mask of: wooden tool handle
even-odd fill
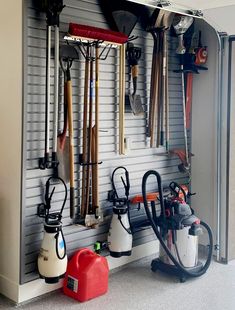
[[[159,113],[158,107],[159,87],[159,37],[158,37],[156,38],[155,38],[153,54],[153,59],[151,77],[151,81],[150,102],[151,110],[150,121],[151,119],[150,126],[151,124],[150,131],[150,147],[156,147],[155,134],[156,128],[156,118],[158,121]]]
[[[99,49],[97,46],[95,52],[96,50],[95,73],[95,123],[93,136],[94,142],[94,163],[95,161],[94,170],[94,174],[93,176],[95,180],[94,189],[93,211],[95,214],[99,206],[99,173],[98,175],[99,169],[98,171],[99,165],[98,166],[99,158]]]
[[[72,218],[74,215],[74,207],[75,203],[74,198],[74,150],[73,131],[73,120],[72,101],[72,85],[71,80],[68,80],[67,83],[67,96],[68,114],[68,118],[69,138],[69,151],[70,171],[70,217]]]
[[[124,133],[124,127],[125,129],[124,120],[125,122],[124,117],[125,108],[124,106],[125,96],[125,90],[124,92],[125,86],[125,45],[121,45],[120,48],[120,55],[119,74],[119,154],[121,155],[125,155]]]
[[[166,39],[166,68],[165,85],[165,121],[166,139],[166,152],[169,152],[169,143],[170,139],[169,126],[169,91],[168,87],[169,83],[168,74],[168,44]]]
[[[97,196],[97,178],[96,180],[97,173],[96,164],[94,164],[96,161],[96,129],[94,125],[92,129],[92,130],[91,155],[91,160],[93,164],[92,167],[92,211],[94,212],[96,207],[98,207]]]
[[[83,121],[83,131],[82,152],[82,160],[84,164],[86,162],[87,154],[87,121],[88,107],[88,103],[89,75],[89,59],[86,59],[85,66],[85,73],[84,94],[84,100]],[[83,165],[82,170],[82,193],[81,204],[81,208],[80,212],[82,217],[85,217],[86,213],[86,180],[88,176],[88,167]],[[89,45],[87,48],[87,52],[89,55]]]
[[[138,65],[135,65],[131,67],[131,70],[132,78],[137,78],[139,73],[139,70]]]

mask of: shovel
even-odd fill
[[[127,57],[129,64],[131,68],[131,74],[133,82],[133,93],[125,96],[125,105],[130,106],[132,111],[134,115],[142,115],[144,114],[144,110],[142,104],[140,95],[136,94],[137,90],[138,70],[139,72],[138,63],[138,62],[141,56],[141,48],[137,47],[136,47],[131,43],[129,43],[127,50]]]
[[[64,72],[65,80],[65,92],[64,96],[66,97],[65,102],[65,113],[67,104],[68,118],[64,115],[64,129],[61,137],[60,135],[58,140],[62,140],[62,144],[60,142],[60,147],[62,147],[64,142],[64,147],[63,152],[61,148],[60,149],[61,161],[60,160],[61,169],[64,173],[67,180],[69,177],[70,185],[70,218],[74,218],[75,195],[74,190],[75,192],[74,183],[74,157],[73,126],[72,103],[72,86],[70,69],[72,65],[74,59],[78,59],[78,54],[76,49],[72,46],[67,45],[61,47],[60,52],[60,63],[62,68]],[[69,137],[66,136],[67,122],[68,120]],[[69,175],[66,174],[69,173]]]
[[[174,13],[165,10],[162,20],[163,33],[162,52],[163,52],[162,57],[162,63],[163,61],[162,70],[162,79],[163,77],[162,86],[162,107],[161,120],[162,118],[161,124],[160,141],[160,145],[164,146],[165,140],[166,142],[166,150],[168,153],[169,147],[169,105],[168,84],[168,47],[167,36],[166,32],[170,27],[172,23],[174,17]]]
[[[71,68],[73,60],[78,59],[78,53],[76,49],[72,46],[68,45],[62,45],[59,52],[60,54],[60,64],[62,69],[64,73],[64,118],[63,131],[58,135],[57,140],[57,156],[59,164],[58,167],[58,174],[65,182],[69,182],[70,178],[70,174],[69,145],[69,136],[67,136],[68,120],[68,104],[67,81],[67,71]]]
[[[159,146],[160,142],[160,138],[161,112],[162,108],[160,104],[162,97],[162,83],[161,76],[163,69],[163,65],[165,69],[164,57],[163,52],[163,37],[162,33],[164,33],[166,28],[170,22],[171,18],[170,19],[171,13],[163,10],[155,9],[151,17],[148,29],[148,31],[152,34],[154,42],[153,52],[152,59],[151,80],[150,97],[149,120],[149,125],[150,147]],[[157,144],[155,141],[156,121],[157,123]],[[162,135],[163,138],[163,132]]]
[[[129,36],[136,24],[138,20],[138,17],[132,13],[128,11],[122,10],[116,10],[118,11],[113,11],[112,14],[114,20],[119,31]]]
[[[67,136],[68,120],[67,96],[66,91],[67,93],[67,87],[66,74],[64,74],[64,114],[63,112],[64,120],[63,129],[61,133],[60,132],[57,138],[57,156],[59,164],[58,167],[58,176],[63,179],[66,183],[69,182],[69,137]]]

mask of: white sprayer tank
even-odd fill
[[[46,283],[55,283],[59,281],[59,279],[63,277],[66,271],[67,265],[67,259],[65,243],[62,232],[61,227],[61,223],[52,225],[44,224],[44,237],[41,245],[40,252],[38,258],[38,270],[41,278],[44,278]]]
[[[114,257],[129,256],[131,255],[133,237],[130,228],[130,224],[127,211],[127,207],[114,207],[113,210],[113,215],[110,226],[108,237],[108,246],[110,251],[110,255]]]

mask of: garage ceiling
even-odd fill
[[[219,32],[224,32],[230,35],[235,35],[235,21],[234,17],[235,7],[235,0],[174,0],[170,1],[162,0],[127,0],[133,2],[134,2],[152,7],[157,7],[161,4],[167,3],[171,3],[166,8],[176,12],[180,12],[184,13],[184,10],[198,10],[202,11],[204,19],[214,28]]]

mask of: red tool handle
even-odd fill
[[[158,192],[154,192],[152,193],[147,193],[146,195],[146,199],[148,202],[155,201],[158,199],[159,194]],[[131,200],[131,202],[132,204],[143,203],[143,196],[141,195],[138,195],[134,196]]]
[[[186,128],[189,129],[190,127],[191,114],[192,100],[192,91],[193,77],[193,73],[188,73],[187,75],[186,92]]]

